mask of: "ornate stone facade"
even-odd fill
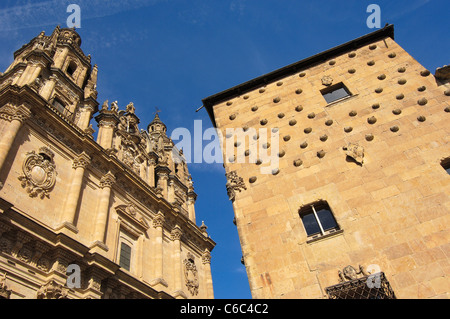
[[[339,279],[355,278],[358,271],[345,265],[378,265],[390,286],[385,285],[385,296],[401,298],[448,298],[450,293],[448,271],[449,255],[450,179],[449,116],[450,108],[448,67],[438,69],[435,77],[393,40],[393,26],[389,25],[382,29],[204,99],[203,104],[221,135],[232,141],[239,136],[227,136],[227,129],[266,130],[279,133],[278,169],[266,175],[260,170],[265,163],[226,160],[227,192],[231,199],[252,295],[256,298],[331,298],[326,289],[339,284]],[[223,153],[228,157],[239,150],[235,142],[233,151],[224,143]],[[250,145],[268,143],[256,135],[249,137]],[[352,296],[352,288],[344,295],[336,291],[335,297]],[[345,268],[340,278],[337,270]],[[240,148],[249,149],[246,143]],[[375,298],[382,296],[370,293]]]
[[[76,299],[85,298],[214,298],[210,264],[190,261],[201,261],[206,251],[211,251],[215,245],[203,226],[199,228],[195,221],[195,194],[191,177],[181,151],[176,149],[166,133],[167,129],[157,114],[146,130],[140,129],[135,104],[129,103],[122,111],[118,102],[104,102],[99,110],[97,99],[97,79],[98,69],[80,49],[81,39],[73,29],[62,29],[57,27],[49,37],[43,32],[14,53],[14,61],[0,78],[0,298]],[[94,117],[99,128],[96,140],[91,122]],[[74,287],[69,286],[69,278],[80,284]]]

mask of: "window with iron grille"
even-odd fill
[[[359,278],[343,282],[333,286],[328,287],[325,289],[330,299],[396,299],[395,294],[390,285],[383,272],[369,275]]]

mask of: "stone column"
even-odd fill
[[[158,287],[158,285],[163,285],[161,286],[167,287],[168,286],[167,282],[163,279],[164,275],[163,268],[163,227],[165,219],[164,215],[160,210],[153,220],[153,227],[155,228],[154,247],[154,274],[155,278],[152,280],[151,285],[156,289],[161,291],[162,287]]]
[[[78,123],[76,123],[79,128],[84,131],[89,128],[90,121],[94,112],[94,107],[91,105],[86,105],[86,104],[81,107],[80,112],[81,112],[80,117],[78,121]]]
[[[155,187],[155,168],[156,162],[154,158],[150,158],[148,161],[148,169],[147,178],[147,182],[151,187]]]
[[[75,217],[78,205],[79,198],[81,194],[82,185],[85,169],[90,162],[90,158],[84,151],[74,159],[72,167],[75,170],[73,176],[71,184],[67,194],[67,197],[63,212],[62,221],[61,227],[65,227],[75,232],[79,232],[76,228],[75,221]]]
[[[168,183],[167,198],[167,199],[169,203],[173,203],[175,200],[175,189],[174,182],[171,178]]]
[[[97,137],[97,143],[101,146],[106,150],[110,149],[113,144],[114,131],[117,125],[120,121],[116,110],[108,110],[101,108],[99,116],[98,114],[95,118],[98,123],[99,130]]]
[[[158,166],[156,169],[156,173],[158,178],[157,187],[158,188],[162,189],[162,194],[164,199],[168,200],[168,181],[170,170],[168,167],[162,166]]]
[[[53,75],[51,75],[47,81],[45,83],[41,89],[40,94],[42,97],[48,101],[51,97],[53,93],[53,91],[56,85],[57,79],[57,77]]]
[[[204,253],[202,255],[202,261],[204,268],[205,280],[206,292],[206,296],[204,296],[208,299],[214,299],[214,297],[213,286],[210,263],[211,265],[211,255],[208,249],[205,249]]]
[[[115,176],[110,172],[109,172],[101,178],[100,184],[101,192],[99,198],[97,210],[97,215],[95,221],[93,237],[94,235],[94,244],[91,246],[98,246],[105,250],[109,250],[105,244],[105,240],[106,228],[108,217],[110,202],[111,189],[116,180]]]
[[[18,70],[15,74],[12,82],[11,85],[17,85],[24,71],[23,68],[22,70]]]
[[[18,80],[17,85],[21,86],[33,83],[39,75],[44,67],[45,67],[45,63],[41,62],[28,62],[28,64],[20,79]]]
[[[61,50],[58,50],[56,56],[55,54],[54,63],[54,67],[61,69],[62,69],[69,52],[69,48],[65,47]]]
[[[197,197],[197,196],[194,192],[190,191],[189,193],[188,191],[187,206],[189,218],[192,222],[196,223],[195,210],[195,201]]]
[[[21,127],[25,120],[31,116],[31,113],[29,109],[23,105],[17,108],[10,106],[11,107],[5,106],[0,110],[0,119],[9,122],[0,137],[0,171],[2,169],[8,154]]]
[[[98,134],[97,143],[101,146],[106,150],[112,147],[112,146],[114,131],[116,124],[111,122],[101,121],[99,124],[99,130]]]
[[[171,238],[173,242],[173,259],[174,275],[173,273],[174,279],[174,289],[173,296],[178,299],[186,299],[187,297],[183,290],[182,284],[183,282],[183,273],[181,255],[181,240],[182,232],[180,227],[177,224],[172,230],[171,234]]]

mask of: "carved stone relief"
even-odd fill
[[[6,284],[6,273],[2,274],[4,275],[0,275],[0,298],[9,299],[12,291],[10,290]]]
[[[187,253],[187,258],[183,261],[184,267],[185,283],[188,290],[193,296],[198,294],[199,286],[198,272],[195,263],[195,258],[191,253]]]
[[[321,80],[323,85],[325,86],[329,86],[333,83],[333,79],[329,76],[323,76]]]
[[[55,281],[51,280],[46,284],[41,287],[37,292],[37,299],[68,299],[68,288],[66,288]]]
[[[233,171],[226,174],[227,181],[226,185],[228,197],[229,197],[230,201],[234,201],[236,195],[236,191],[242,192],[241,191],[242,189],[246,190],[245,182],[244,182],[243,178],[242,178],[238,176],[236,171]]]
[[[26,158],[23,163],[22,168],[23,174],[18,178],[21,182],[22,187],[26,189],[30,197],[39,197],[42,199],[45,197],[49,198],[49,194],[55,184],[57,175],[56,166],[53,160],[54,154],[47,147],[41,147],[37,155],[35,151],[28,152]]]
[[[367,276],[366,272],[365,272],[363,267],[360,264],[358,272],[353,266],[349,265],[341,270],[338,271],[339,277],[339,281],[342,282],[357,279],[360,277]]]
[[[344,148],[342,149],[346,151],[346,155],[350,157],[356,161],[354,162],[360,163],[358,164],[362,165],[364,161],[364,148],[358,144],[353,143],[349,143],[348,145],[343,147]]]

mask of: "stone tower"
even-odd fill
[[[384,28],[204,99],[203,104],[222,139],[228,194],[233,203],[235,218],[253,298],[444,298],[450,296],[449,273],[450,164],[449,127],[450,105],[449,67],[439,68],[434,76],[414,59],[394,41],[393,25]]]
[[[212,250],[215,244],[206,231],[206,225],[196,226],[194,205],[197,196],[183,155],[166,134],[166,127],[157,114],[147,131],[139,128],[140,121],[133,102],[121,109],[117,102],[104,102],[99,110],[97,99],[97,68],[81,50],[81,38],[74,29],[61,29],[57,27],[49,37],[44,32],[15,52],[13,63],[0,77],[0,298],[105,298],[213,298],[213,291],[210,264]],[[95,141],[91,121],[94,117],[98,125],[98,133]]]

